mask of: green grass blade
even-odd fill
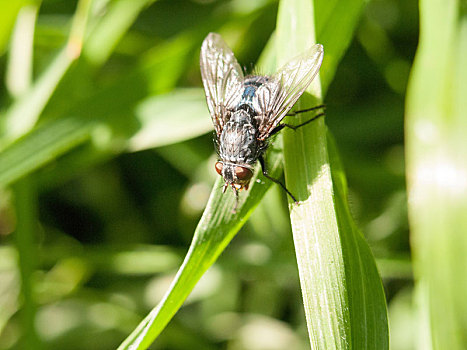
[[[91,1],[89,0],[81,0],[78,4],[78,8],[74,17],[69,39],[67,43],[46,70],[34,84],[29,91],[16,101],[8,110],[3,120],[2,131],[4,139],[0,144],[0,147],[4,146],[14,140],[28,132],[34,126],[47,103],[61,80],[73,62],[79,57],[84,33],[84,28],[88,17]]]
[[[347,291],[350,320],[350,329],[353,349],[389,349],[389,334],[387,312],[384,291],[374,258],[366,241],[354,222],[347,201],[348,194],[345,173],[339,158],[336,145],[332,136],[328,133],[327,138],[333,185],[335,203],[345,267],[345,282]]]
[[[34,273],[37,260],[37,254],[35,244],[35,236],[37,232],[37,205],[35,188],[33,180],[29,178],[25,178],[14,186],[15,203],[17,220],[17,224],[15,233],[16,243],[19,258],[18,262],[21,282],[21,295],[23,304],[21,309],[22,333],[24,337],[22,340],[22,347],[32,349],[40,349],[41,345],[35,327],[35,317],[37,308],[34,291]]]
[[[345,269],[333,199],[331,175],[326,146],[326,131],[323,118],[320,118],[309,127],[301,128],[295,131],[287,130],[283,133],[286,185],[300,202],[299,206],[292,205],[290,214],[305,312],[310,340],[312,348],[346,349],[350,347],[349,313],[345,285]],[[278,67],[314,44],[314,15],[312,2],[308,1],[287,0],[280,3],[277,28],[277,41]],[[307,98],[310,106],[320,104],[321,94],[318,76],[308,90],[313,94],[313,98]],[[306,113],[305,117],[293,118],[295,123],[300,123],[311,117]],[[295,107],[298,110],[307,108],[302,99]]]
[[[136,108],[136,117],[143,127],[129,140],[128,151],[135,151],[167,145],[202,135],[212,130],[212,123],[210,118],[206,118],[206,105],[204,91],[201,89],[179,89],[165,95],[152,97],[140,102]]]
[[[467,349],[466,331],[467,327],[467,312],[465,268],[467,264],[467,216],[467,144],[466,140],[467,116],[467,17],[465,2],[452,0],[445,1],[421,0],[420,5],[420,40],[409,83],[406,107],[406,147],[409,217],[416,284],[420,322],[418,340],[419,348],[446,349]]]
[[[291,219],[307,324],[312,348],[350,349],[354,347],[360,349],[388,349],[387,317],[384,295],[374,259],[367,245],[355,227],[348,210],[343,185],[333,183],[329,158],[324,117],[294,132],[287,129],[284,134],[284,153],[286,182],[289,189],[300,202],[299,206],[291,205]],[[292,0],[280,2],[277,31],[277,47],[279,66],[314,43],[313,7],[310,1]],[[318,77],[308,90],[312,96],[304,96],[295,108],[298,110],[319,104],[321,93]],[[300,124],[313,116],[308,114],[294,119],[293,123]],[[341,57],[335,57],[331,64],[336,65]],[[347,41],[348,37],[344,36],[333,39]],[[330,45],[332,54],[334,48],[339,45]],[[325,62],[327,52],[325,47]]]
[[[57,85],[74,60],[69,56],[68,49],[64,47],[34,85],[31,90],[10,107],[5,117],[4,136],[8,141],[16,139],[30,130],[34,126],[45,106],[55,89]]]
[[[154,341],[183,303],[199,280],[207,270],[216,260],[251,214],[271,184],[260,173],[257,178],[252,178],[250,192],[241,194],[239,207],[236,214],[232,212],[235,200],[230,190],[224,195],[221,190],[224,181],[220,178],[215,184],[208,203],[195,232],[192,243],[183,263],[178,272],[169,290],[163,299],[139,325],[120,346],[118,350],[129,349],[146,349]],[[268,153],[268,166],[271,176],[277,176],[280,172],[282,157],[275,149]]]
[[[11,40],[8,58],[8,64],[6,70],[6,86],[11,96],[17,98],[26,92],[30,88],[32,77],[32,72],[33,56],[32,58],[34,31],[38,8],[38,4],[31,4],[22,8],[18,14]]]
[[[0,187],[4,187],[44,165],[70,149],[90,138],[95,122],[91,121],[85,122],[77,118],[70,117],[47,123],[21,138],[9,146],[0,153]]]
[[[134,22],[141,11],[156,0],[119,0],[111,3],[106,14],[94,29],[91,34],[84,47],[83,52],[84,56],[92,63],[99,65],[106,61],[119,41]]]

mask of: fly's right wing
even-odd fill
[[[235,57],[232,51],[224,41],[219,34],[211,33],[204,40],[201,48],[200,61],[201,74],[208,106],[210,112],[217,136],[220,135],[226,123],[230,118],[231,114],[241,98],[244,78],[242,70]]]
[[[277,73],[270,77],[269,81],[258,88],[253,103],[254,108],[257,112],[256,118],[259,132],[258,139],[263,140],[267,139],[310,84],[318,73],[323,57],[323,48],[320,44],[316,44],[304,53],[285,64]]]

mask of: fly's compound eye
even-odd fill
[[[215,166],[216,172],[220,175],[222,175],[223,163],[219,162],[216,162]]]
[[[235,169],[235,173],[236,177],[240,180],[249,180],[252,176],[253,174],[251,170],[247,168],[239,166],[236,166]]]

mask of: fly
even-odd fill
[[[232,51],[219,34],[211,33],[203,41],[200,57],[201,73],[208,106],[215,129],[215,142],[219,158],[215,165],[216,172],[222,176],[225,182],[223,193],[230,186],[238,199],[238,193],[242,188],[247,189],[251,180],[256,162],[260,162],[264,176],[282,187],[296,203],[295,198],[280,181],[268,175],[263,156],[268,146],[268,139],[285,127],[296,129],[322,115],[322,113],[299,125],[293,126],[281,122],[318,73],[323,57],[323,46],[317,43],[303,54],[291,60],[272,76],[253,75],[245,77]],[[296,112],[295,114],[320,108],[322,106]]]

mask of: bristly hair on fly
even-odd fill
[[[245,76],[232,51],[218,33],[210,33],[202,43],[200,58],[200,67],[207,103],[214,126],[214,138],[218,159],[215,165],[216,172],[224,178],[223,193],[230,186],[236,196],[235,212],[238,205],[238,194],[240,190],[248,188],[256,162],[260,162],[265,177],[280,185],[296,203],[295,198],[280,181],[268,176],[263,156],[268,146],[268,139],[285,127],[297,128],[311,121],[311,120],[295,127],[281,122],[318,73],[323,57],[323,47],[318,43],[287,63],[273,75],[262,75],[256,71],[251,75]]]

